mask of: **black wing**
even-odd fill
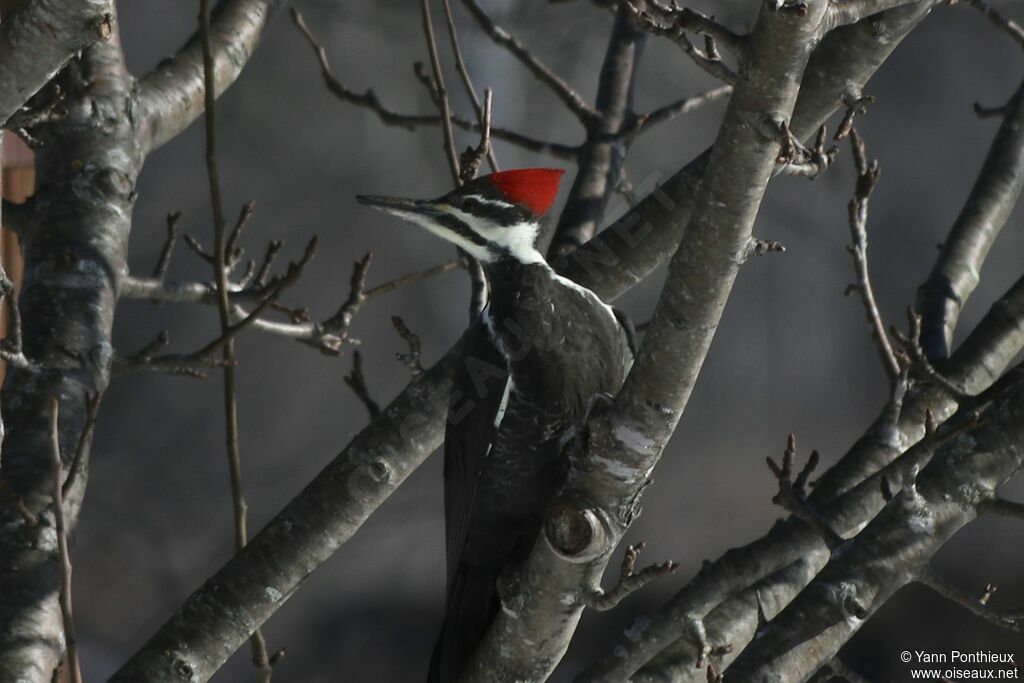
[[[453,376],[453,384],[445,435],[444,482],[447,569],[446,614],[432,658],[428,678],[428,683],[454,683],[497,609],[496,570],[489,567],[475,568],[462,562],[469,530],[472,525],[482,471],[496,432],[495,422],[504,396],[508,375],[505,359],[495,347],[482,320],[478,320],[464,335],[463,351]]]
[[[444,444],[444,486],[448,593],[450,597],[472,519],[482,469],[496,432],[495,421],[503,399],[508,379],[506,360],[496,348],[481,318],[465,334],[463,352],[455,371]]]

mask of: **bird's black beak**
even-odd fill
[[[357,195],[356,199],[360,203],[405,218],[411,215],[435,215],[440,212],[435,202],[428,200],[410,199],[393,197],[366,195]]]

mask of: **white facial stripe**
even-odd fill
[[[441,228],[428,216],[392,209],[384,209],[389,213],[420,226],[439,237],[455,244],[464,250],[478,261],[488,262],[492,261],[493,257],[486,248],[470,241],[453,231]]]
[[[524,263],[545,263],[543,257],[536,249],[534,245],[539,229],[539,224],[526,222],[512,225],[495,227],[485,220],[464,211],[451,207],[446,210],[467,225],[476,233],[487,241],[507,250],[513,257]]]
[[[488,198],[478,195],[468,195],[465,199],[470,199],[482,204],[496,206],[503,208],[514,208],[515,205],[509,203],[501,200]]]

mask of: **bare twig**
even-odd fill
[[[408,328],[400,316],[392,316],[391,320],[393,325],[400,336],[407,344],[409,349],[408,353],[400,353],[396,354],[396,358],[408,368],[414,379],[423,374],[424,370],[420,362],[421,345],[419,337]]]
[[[181,212],[172,212],[167,214],[166,220],[167,228],[167,236],[152,275],[154,279],[162,281],[166,275],[177,240],[178,232],[177,227],[181,217]]]
[[[391,292],[413,283],[455,270],[460,267],[459,261],[454,259],[427,269],[409,274],[381,284],[371,288],[365,291],[365,299],[368,300]]]
[[[86,421],[79,438],[75,453],[69,466],[67,476],[62,486],[62,496],[66,498],[73,490],[76,482],[85,466],[86,457],[98,417],[99,410],[102,402],[103,392],[97,392],[86,396]]]
[[[796,175],[805,177],[813,180],[826,171],[833,163],[838,153],[838,145],[826,147],[827,131],[824,125],[819,128],[813,148],[806,150],[795,150],[794,157],[788,157],[777,166],[774,173],[784,175]]]
[[[499,167],[493,150],[489,144],[490,116],[490,92],[485,90],[485,104],[481,105],[463,57],[451,7],[450,0],[443,0],[443,5],[446,17],[446,22],[457,69],[475,111],[478,124],[485,133],[488,144],[485,153],[492,171],[498,171]]]
[[[599,140],[604,141],[637,136],[654,126],[698,109],[710,103],[726,97],[732,93],[732,85],[722,85],[695,96],[683,98],[643,114],[637,115],[615,135],[600,137]]]
[[[59,600],[63,623],[68,671],[72,683],[82,683],[82,677],[78,657],[72,606],[72,568],[67,540],[67,532],[62,493],[63,470],[59,440],[59,400],[52,396],[50,404],[50,429],[52,448],[53,487],[52,492],[55,531],[57,539],[61,579],[61,588]]]
[[[464,183],[475,178],[485,156],[489,159],[493,156],[491,141],[491,120],[492,94],[491,89],[486,89],[481,123],[482,132],[479,144],[475,147],[469,147],[461,155],[459,161],[459,170],[460,180]],[[493,169],[495,164],[491,161]]]
[[[328,61],[325,48],[319,43],[299,12],[292,7],[291,15],[295,24],[300,30],[317,57],[325,84],[330,92],[343,101],[366,109],[374,113],[384,125],[399,127],[408,130],[413,130],[426,125],[441,125],[441,117],[437,115],[404,114],[392,111],[383,105],[375,92],[369,89],[361,93],[349,89],[335,77]],[[578,154],[578,147],[559,143],[541,140],[507,129],[491,126],[491,136],[505,141],[530,151],[550,155],[560,159],[575,160]],[[451,124],[465,130],[482,132],[482,124],[457,116],[452,116]]]
[[[8,485],[4,479],[0,478],[0,500],[5,500],[10,503],[15,510],[29,527],[35,527],[38,523],[38,518],[25,504],[21,496]]]
[[[996,588],[989,583],[980,595],[970,595],[949,582],[930,567],[926,566],[919,575],[918,582],[930,588],[942,596],[957,604],[989,622],[1012,631],[1020,633],[1024,632],[1024,610],[997,611],[987,605]]]
[[[890,330],[899,343],[912,370],[929,382],[949,393],[954,399],[961,399],[968,396],[966,389],[955,382],[947,378],[934,367],[921,346],[922,317],[912,308],[908,308],[907,314],[909,327],[909,334],[904,334],[894,326]]]
[[[363,370],[363,359],[361,354],[358,349],[353,351],[352,358],[352,368],[350,372],[343,377],[346,384],[363,404],[367,411],[371,420],[375,419],[381,412],[380,405],[371,397]]]
[[[978,509],[979,514],[986,514],[1004,517],[1020,519],[1024,519],[1024,503],[1012,501],[997,497],[984,500],[978,504]]]
[[[1022,47],[1024,47],[1024,27],[1007,17],[983,0],[963,0],[964,4],[973,8],[981,12],[997,26],[1004,31]]]
[[[599,114],[559,76],[531,53],[521,42],[502,27],[496,24],[475,0],[463,0],[463,4],[467,7],[481,28],[495,43],[509,51],[537,78],[542,82],[585,124],[597,118]]]
[[[705,17],[689,10],[674,11],[649,3],[642,7],[634,0],[627,0],[625,5],[633,14],[639,24],[650,33],[669,38],[700,68],[710,75],[728,84],[734,84],[736,80],[736,73],[722,61],[716,49],[716,39],[725,38],[724,42],[735,52],[741,55],[745,52],[744,39]],[[705,50],[698,49],[686,34],[687,30],[702,33],[707,37]]]
[[[455,184],[460,184],[461,175],[459,165],[459,160],[455,145],[451,122],[451,111],[444,79],[443,71],[440,63],[434,31],[431,17],[429,0],[421,0],[421,7],[423,28],[427,43],[436,94],[436,99],[441,115],[442,130],[444,134],[444,150]]]
[[[855,193],[849,205],[849,225],[853,243],[848,249],[854,262],[858,281],[847,288],[846,293],[857,291],[862,299],[871,329],[882,363],[890,382],[894,385],[900,374],[900,366],[897,360],[880,314],[870,280],[867,252],[868,243],[866,226],[869,198],[879,176],[879,170],[877,161],[868,162],[863,142],[855,130],[851,130],[850,139],[858,174]]]
[[[795,435],[789,434],[781,465],[777,464],[769,455],[766,460],[769,467],[779,484],[779,492],[772,498],[772,502],[814,527],[821,535],[830,549],[842,543],[842,539],[819,513],[810,504],[807,499],[807,483],[811,474],[819,462],[819,455],[817,451],[812,452],[805,466],[794,476],[796,445]]]
[[[635,545],[628,546],[623,558],[619,580],[615,587],[608,591],[604,591],[599,588],[585,593],[581,598],[582,603],[587,607],[596,611],[607,611],[613,609],[625,598],[657,578],[669,575],[675,572],[679,566],[677,562],[669,561],[650,565],[635,573],[635,565],[640,553],[645,547],[645,543],[641,542]]]
[[[216,153],[216,133],[215,118],[216,84],[210,26],[210,0],[200,0],[199,29],[203,58],[206,149],[206,163],[214,226],[214,272],[217,286],[218,308],[223,341],[222,346],[226,440],[234,519],[235,550],[241,550],[247,544],[247,509],[242,486],[241,458],[238,431],[237,397],[235,388],[233,335],[229,337],[227,333],[232,329],[229,293],[230,253],[251,213],[251,204],[243,208],[232,235],[227,236],[222,204]],[[253,662],[260,683],[270,683],[272,672],[265,640],[260,630],[254,629],[251,640]],[[270,295],[257,308],[257,312],[276,301],[276,295]],[[259,316],[255,311],[252,320]]]

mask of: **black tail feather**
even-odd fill
[[[432,655],[427,683],[457,683],[465,666],[492,622],[501,605],[496,586],[498,570],[461,565],[451,589],[443,625]]]

